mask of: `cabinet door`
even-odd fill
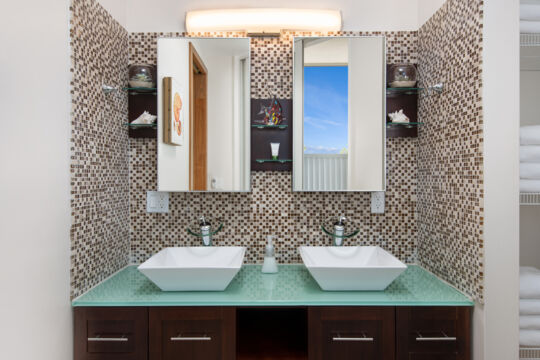
[[[150,340],[150,360],[235,360],[236,335],[235,324],[235,309],[227,307],[181,307],[179,308],[151,308],[149,316]]]
[[[132,308],[112,307],[108,308],[94,307],[90,308],[78,307],[74,309],[74,360],[146,360],[148,349],[148,313],[146,308]]]
[[[393,360],[395,353],[395,329],[394,324],[395,316],[394,307],[310,307],[309,312],[309,360]]]
[[[425,360],[429,359],[448,360],[469,360],[471,351],[470,342],[470,307],[398,307],[396,311],[397,360]]]

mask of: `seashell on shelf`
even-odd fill
[[[158,116],[152,115],[146,111],[144,111],[139,117],[132,122],[130,123],[133,124],[152,124],[156,121],[157,117]]]
[[[409,123],[410,121],[410,119],[404,114],[402,109],[400,109],[400,110],[393,113],[389,113],[388,115],[393,123]]]

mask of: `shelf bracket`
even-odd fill
[[[442,94],[444,91],[444,83],[440,83],[436,84],[427,88],[427,95],[429,96],[435,93],[436,94]]]
[[[118,91],[118,87],[117,89],[116,87],[104,84],[102,84],[102,89],[103,93],[107,95],[108,94]]]

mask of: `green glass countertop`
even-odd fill
[[[407,270],[403,273],[384,291],[323,291],[318,285],[303,265],[280,265],[278,274],[261,274],[261,265],[244,265],[225,291],[219,292],[163,292],[142,274],[138,271],[136,266],[129,266],[73,301],[72,306],[326,306],[472,306],[473,302],[463,294],[420,267],[415,265],[409,265]]]

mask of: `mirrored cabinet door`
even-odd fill
[[[241,192],[250,191],[250,129],[249,125],[250,103],[250,47],[248,38],[160,38],[158,42],[158,136],[157,146],[158,164],[158,190],[173,192],[200,191],[216,191]]]
[[[294,42],[293,167],[293,191],[385,191],[385,73],[386,69],[385,50],[385,37],[374,37],[343,37],[295,38]]]

